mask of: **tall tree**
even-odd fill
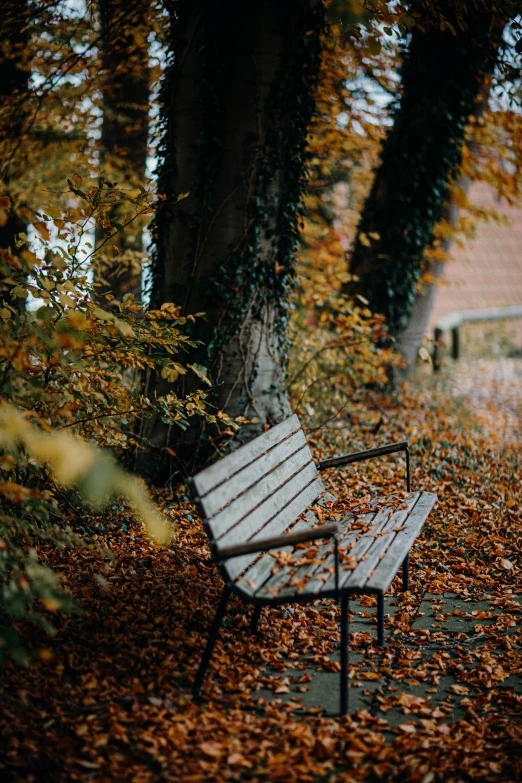
[[[423,267],[423,278],[427,278],[429,282],[422,282],[415,290],[415,297],[407,323],[399,335],[399,350],[405,361],[404,374],[407,375],[414,367],[422,340],[427,331],[439,288],[439,280],[443,277],[445,266],[454,242],[461,211],[459,205],[468,193],[471,182],[469,172],[464,170],[466,166],[460,166],[459,175],[448,187],[441,220],[434,230],[434,235],[441,234],[435,240],[432,247],[426,249]],[[475,119],[481,118],[487,110],[491,83],[490,79],[485,79],[480,95],[475,104]],[[479,160],[481,147],[471,135],[466,141],[468,162]],[[477,126],[474,121],[471,127],[474,130]]]
[[[2,162],[0,172],[0,186],[5,193],[0,214],[0,251],[16,255],[15,237],[26,228],[25,221],[18,215],[17,206],[9,195],[9,182],[16,174],[16,163],[13,159],[16,145],[21,134],[27,113],[26,106],[30,67],[27,54],[28,28],[31,17],[30,4],[16,0],[7,0],[3,5],[3,17],[0,23],[0,32],[4,43],[0,59],[0,149],[2,153]],[[18,299],[15,304],[22,307],[24,299]]]
[[[257,429],[281,419],[290,410],[282,385],[282,367],[289,294],[292,284],[305,169],[307,132],[314,104],[313,94],[320,58],[319,32],[323,16],[322,2],[259,0],[246,4],[237,0],[179,0],[168,3],[171,20],[173,57],[167,69],[162,95],[165,127],[163,154],[158,187],[162,199],[155,225],[156,250],[153,301],[156,306],[170,300],[180,305],[184,314],[206,313],[193,332],[205,345],[193,356],[196,362],[207,367],[216,390],[216,403],[232,416],[257,417]],[[159,423],[153,437],[166,443],[167,429]],[[190,194],[176,205],[176,196],[182,193]]]
[[[486,79],[493,72],[501,45],[503,28],[509,16],[508,4],[501,10],[491,10],[490,4],[471,2],[459,7],[458,17],[452,3],[445,1],[439,4],[446,22],[428,27],[417,26],[413,29],[401,72],[402,94],[394,114],[394,123],[383,144],[381,163],[364,207],[351,257],[350,271],[359,277],[357,288],[369,301],[372,308],[386,316],[392,335],[399,337],[408,323],[416,295],[416,284],[421,273],[425,249],[433,242],[435,227],[442,217],[450,180],[458,171],[468,118],[474,113]],[[353,283],[345,287],[353,292]]]
[[[150,30],[150,0],[98,0],[101,28],[101,68],[100,79],[103,113],[100,144],[101,166],[107,179],[117,181],[120,186],[136,187],[145,181],[149,122],[149,102],[150,80],[148,37]],[[132,293],[139,299],[141,295],[141,268],[140,259],[143,249],[143,231],[138,223],[135,229],[119,236],[113,244],[115,251],[110,264],[103,269],[105,282],[99,290],[102,294],[108,290],[118,301],[126,293]],[[102,225],[98,223],[96,233],[96,243],[102,242],[106,235]],[[118,219],[118,208],[110,217]]]

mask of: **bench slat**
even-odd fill
[[[365,533],[349,529],[354,515],[346,516],[340,524],[342,528],[340,547],[357,537],[357,543],[348,554],[360,560],[355,570],[343,572],[341,563],[339,584],[341,590],[386,590],[396,574],[436,500],[436,495],[426,492],[412,493],[407,501],[408,509],[397,509],[390,518],[390,506],[383,506],[376,515],[366,514],[361,518],[372,527]],[[300,567],[291,575],[291,564],[272,575],[271,572],[277,562],[269,555],[263,557],[263,569],[253,580],[251,570],[242,577],[242,588],[248,583],[256,598],[270,600],[275,598],[279,600],[297,595],[318,596],[324,592],[331,592],[335,586],[335,574],[329,575],[326,580],[322,578],[327,568],[334,565],[333,543],[329,541],[318,547],[318,559],[325,558],[320,564]],[[306,552],[292,547],[287,547],[282,550],[293,554]],[[312,573],[312,579],[303,582],[307,573]],[[399,531],[392,529],[403,524],[406,529]],[[382,535],[372,537],[376,532]],[[262,584],[260,577],[266,578]]]
[[[293,415],[270,429],[253,440],[247,443],[199,473],[193,479],[193,483],[200,498],[202,498],[225,481],[229,481],[239,471],[256,460],[263,454],[292,434],[299,431],[301,427],[298,417]]]
[[[370,589],[380,589],[386,591],[420,531],[436,501],[436,494],[429,492],[422,492],[421,496],[413,509],[406,522],[406,529],[398,532],[386,552],[385,558],[375,573],[370,573],[365,586]]]
[[[309,505],[314,502],[324,489],[322,482],[315,474],[313,465],[307,465],[302,472],[268,499],[266,505],[273,513],[272,518],[267,517],[267,508],[258,508],[246,519],[237,526],[243,531],[234,542],[224,540],[220,542],[224,546],[239,541],[253,540],[278,535],[284,532]],[[232,581],[260,556],[256,553],[227,560],[224,567]],[[296,531],[302,528],[296,525],[291,529]],[[305,529],[310,527],[309,523],[304,523]],[[248,528],[256,530],[252,533],[248,533]],[[258,527],[260,519],[263,526]],[[273,566],[275,561],[270,557]]]
[[[266,553],[237,581],[237,587],[246,593],[252,594],[259,590],[271,576],[271,571],[275,564],[275,560],[270,554]],[[306,519],[299,519],[292,528],[292,532],[304,529],[308,529],[315,524],[319,524],[319,520],[317,516],[313,511],[309,510],[305,515]],[[336,499],[331,493],[326,493],[317,503],[317,505],[324,505],[326,501]],[[291,553],[294,549],[293,545],[276,550],[279,552],[286,552]],[[307,503],[307,506],[314,502],[317,498],[317,495]],[[294,515],[294,519],[302,513],[302,511]],[[313,484],[309,489],[313,491]],[[301,498],[298,504],[301,505]]]
[[[386,535],[372,538],[372,534],[380,533],[399,525],[404,521],[418,500],[420,493],[411,493],[406,502],[408,509],[396,512],[389,518],[390,510],[389,506],[384,505],[375,516],[372,529],[358,540],[350,555],[360,561],[354,570],[340,573],[339,584],[340,589],[353,589],[363,587],[369,571],[368,563],[374,562],[373,552],[375,547],[377,562],[379,554],[386,548],[390,535]],[[335,576],[331,574],[318,593],[334,589],[335,585]]]
[[[235,499],[214,517],[206,520],[214,535],[218,546],[228,546],[248,540],[259,530],[288,502],[316,476],[320,482],[315,464],[310,460],[308,448],[300,450],[265,476],[262,481],[252,486],[242,495]],[[305,505],[299,513],[306,509]]]
[[[210,523],[215,536],[222,534],[220,519],[221,513],[221,519],[231,512],[232,508],[242,506],[245,513],[256,504],[255,498],[260,494],[269,495],[269,487],[278,486],[277,481],[282,484],[285,478],[292,474],[295,459],[300,463],[313,461],[302,430],[278,444],[270,451],[262,456],[253,464],[247,465],[228,482],[223,483],[199,501],[205,512],[205,516]]]
[[[243,575],[243,571],[248,567],[248,563],[244,564],[242,568],[239,567],[239,560],[245,561],[246,557],[236,559],[227,563],[227,570],[232,580],[236,580],[236,585],[242,592],[248,594],[251,598],[270,575],[271,570],[275,564],[274,558],[270,554],[265,553]],[[299,520],[292,528],[292,532],[296,532],[302,530],[307,530],[310,526],[303,520]],[[293,546],[286,546],[277,551],[291,553],[293,550]]]
[[[380,563],[396,534],[393,529],[404,524],[419,498],[419,493],[415,493],[416,497],[408,500],[408,509],[399,509],[392,513],[391,517],[387,518],[380,531],[381,535],[377,538],[373,539],[367,552],[364,560],[360,562],[348,578],[344,583],[345,587],[354,587],[363,588],[366,584],[368,577]]]
[[[312,577],[300,592],[313,594],[321,592],[324,587],[326,581],[331,584],[330,576],[325,577],[326,569],[335,566],[335,558],[334,553],[328,555],[323,564],[317,568]],[[347,526],[345,533],[339,542],[340,548],[345,547],[353,541],[356,541],[362,534],[360,529],[350,529],[349,526],[353,523],[354,519],[353,515],[349,515],[340,523]],[[356,516],[358,522],[362,520],[370,527],[376,515],[375,512]],[[342,560],[340,557],[340,563],[339,572],[342,577],[343,569]],[[354,556],[355,545],[349,552],[349,556]],[[333,585],[335,588],[335,574],[333,574]]]
[[[332,543],[328,542],[322,546],[323,554],[327,555],[323,563],[311,567],[312,573],[312,578],[303,584],[304,575],[311,570],[305,566],[293,575],[289,573],[291,566],[281,570],[264,585],[262,591],[263,595],[277,594],[278,598],[289,598],[293,595],[318,595],[325,591],[332,591],[335,587],[335,572],[327,576],[326,569],[334,566],[335,560]],[[354,519],[353,515],[347,515],[341,523],[343,530],[340,546],[345,546],[352,541],[356,541],[355,546],[350,550],[349,555],[359,560],[364,557],[354,571],[344,570],[341,562],[340,569],[339,588],[344,585],[353,573],[364,566],[370,550],[375,541],[383,540],[384,536],[375,539],[371,535],[384,531],[389,523],[388,517],[390,510],[389,506],[384,506],[375,513],[368,513],[357,517],[358,521],[362,519],[369,528],[366,532],[350,529]],[[290,584],[296,577],[300,580],[301,584]],[[410,506],[417,498],[417,493],[414,498],[410,498]]]
[[[295,574],[290,577],[287,569],[280,569],[263,587],[263,592],[278,589],[277,595],[282,598],[301,592],[313,592],[316,583],[316,590],[324,583],[324,579],[319,578],[325,573],[325,568],[334,566],[335,561],[334,550],[334,542],[330,540],[318,546],[317,559],[322,561],[315,565],[304,565],[297,568]],[[339,545],[343,547],[357,538],[359,531],[349,529],[354,520],[354,516],[350,513],[340,521]],[[294,559],[306,553],[305,549],[294,549]],[[375,514],[366,514],[356,519],[364,518],[365,522],[370,522]],[[294,584],[288,584],[290,579]],[[312,542],[309,546],[315,546]]]

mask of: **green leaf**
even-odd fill
[[[192,369],[195,374],[209,386],[211,387],[212,383],[208,377],[208,373],[207,368],[201,365],[195,363],[192,365],[186,365],[191,369]]]

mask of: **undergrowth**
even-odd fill
[[[0,250],[0,665],[7,652],[25,664],[28,658],[16,629],[19,620],[31,620],[52,634],[54,613],[73,611],[73,602],[57,576],[39,557],[39,541],[49,541],[59,550],[86,545],[81,519],[81,500],[100,509],[112,495],[124,494],[152,537],[164,543],[173,535],[172,525],[152,503],[143,484],[123,471],[114,458],[127,460],[146,444],[139,435],[144,417],[155,415],[173,427],[187,427],[193,415],[211,422],[229,422],[227,417],[208,408],[205,391],[197,390],[182,398],[171,392],[161,397],[147,397],[146,377],[155,372],[172,382],[181,374],[194,373],[201,385],[209,384],[204,367],[184,363],[183,352],[194,344],[185,333],[186,321],[175,304],[165,303],[157,310],[145,310],[128,294],[118,303],[108,294],[102,306],[91,274],[107,263],[108,240],[130,228],[134,221],[152,212],[151,194],[143,189],[132,192],[118,189],[103,179],[85,184],[77,174],[69,182],[69,209],[62,214],[55,208],[33,215],[30,229],[16,238],[16,247]],[[107,237],[93,249],[90,241],[97,220],[103,227]],[[118,203],[124,222],[118,224],[108,217]],[[3,197],[0,218],[5,220],[10,199]],[[111,269],[118,266],[118,258],[111,258]],[[69,511],[77,505],[80,510],[72,517]]]

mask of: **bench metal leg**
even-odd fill
[[[340,623],[341,639],[341,661],[340,684],[340,715],[346,715],[348,711],[349,707],[348,676],[349,664],[349,595],[344,595],[341,600],[341,619]]]
[[[254,608],[253,614],[251,620],[250,627],[250,631],[252,634],[256,634],[258,629],[258,625],[263,606],[257,604]]]
[[[377,596],[377,610],[378,632],[378,645],[383,647],[384,643],[384,593],[379,593]]]
[[[223,590],[219,604],[209,634],[207,642],[201,661],[200,665],[195,678],[193,689],[194,697],[198,696],[208,667],[215,644],[219,635],[220,626],[227,607],[230,594],[230,588],[225,586]]]
[[[403,562],[403,591],[409,591],[409,553],[407,554]]]

